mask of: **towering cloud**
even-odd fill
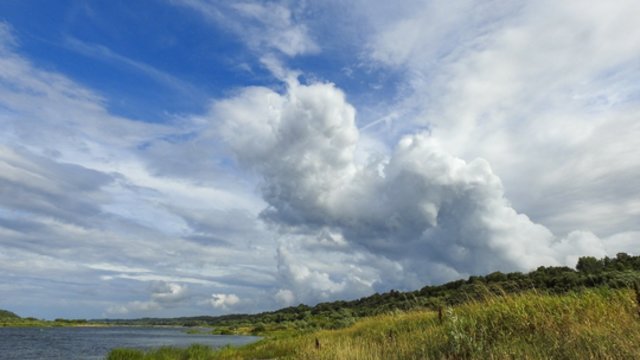
[[[341,91],[331,84],[318,83],[309,85],[292,84],[284,95],[262,88],[249,88],[235,97],[217,103],[214,107],[215,117],[225,120],[220,132],[242,163],[262,175],[261,193],[269,206],[261,213],[263,220],[277,226],[283,234],[298,234],[295,241],[305,243],[307,247],[327,242],[327,235],[336,248],[343,242],[347,252],[360,253],[396,264],[407,286],[430,280],[439,281],[469,273],[481,273],[499,270],[527,270],[539,265],[563,264],[575,260],[571,252],[604,254],[599,239],[588,232],[574,232],[566,239],[558,239],[544,226],[533,223],[526,215],[516,212],[505,197],[501,182],[483,158],[466,162],[443,151],[434,137],[427,133],[419,133],[403,137],[392,153],[385,156],[371,156],[367,163],[356,162],[359,133],[355,123],[355,111]],[[327,273],[317,273],[306,264],[293,261],[286,251],[281,250],[279,258],[285,280],[292,285],[301,276],[325,292],[342,291],[349,279],[338,280]],[[279,294],[283,299],[291,296],[286,288]],[[385,281],[379,273],[375,281]]]
[[[139,3],[127,14],[110,9],[109,2],[44,8],[49,21],[37,27],[27,20],[39,14],[16,2],[1,2],[0,41],[0,294],[1,307],[34,317],[96,317],[105,311],[130,316],[174,316],[262,311],[282,305],[351,298],[396,288],[411,289],[476,273],[529,269],[542,265],[575,265],[578,256],[598,256],[637,251],[640,210],[640,121],[640,27],[636,25],[640,2],[632,0],[604,1],[586,7],[583,1],[455,1],[423,0],[335,2],[172,0]]]

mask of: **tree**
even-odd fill
[[[576,266],[577,270],[584,273],[594,273],[602,271],[604,268],[604,264],[602,260],[599,260],[594,257],[590,256],[580,257]]]

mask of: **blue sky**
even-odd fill
[[[11,25],[20,42],[20,51],[41,67],[64,73],[75,81],[95,89],[108,100],[108,109],[113,113],[146,121],[167,121],[171,114],[204,109],[210,96],[221,96],[231,88],[238,86],[257,85],[273,82],[262,68],[256,66],[255,58],[249,55],[241,41],[223,29],[193,15],[190,10],[155,1],[132,4],[126,1],[92,2],[64,1],[55,3],[35,1],[5,2],[1,6],[4,21]],[[251,67],[255,73],[245,70],[242,65]]]
[[[92,2],[66,1],[55,3],[26,1],[22,2],[7,2],[0,5],[4,21],[10,24],[20,43],[19,52],[25,54],[38,66],[63,73],[78,82],[93,89],[106,98],[109,112],[149,122],[170,121],[175,114],[204,111],[211,98],[224,96],[234,89],[245,86],[278,86],[277,82],[260,62],[260,54],[251,48],[223,24],[208,21],[207,15],[199,15],[189,8],[162,1],[152,1],[132,4],[126,1]],[[308,70],[300,77],[315,80],[331,80],[342,88],[353,90],[353,97],[361,97],[360,101],[376,101],[375,95],[393,96],[397,79],[393,71],[382,71],[370,67],[364,68],[357,56],[343,53],[350,50],[343,44],[333,44],[324,51],[324,56],[312,53],[290,59],[291,67]],[[220,6],[222,11],[229,11],[227,6]],[[381,92],[383,85],[387,91]]]
[[[574,265],[579,255],[611,256],[621,251],[635,253],[640,232],[640,156],[639,149],[640,33],[633,14],[640,9],[634,1],[598,2],[587,8],[579,1],[462,1],[338,2],[163,0],[143,1],[5,1],[0,4],[0,288],[0,306],[24,316],[73,318],[175,316],[263,311],[296,304],[355,298],[390,289],[410,289],[492,271],[526,271],[542,265]]]

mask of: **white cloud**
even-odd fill
[[[290,290],[286,289],[279,289],[276,294],[275,297],[278,302],[284,306],[289,306],[293,304],[294,304],[296,298],[294,293]]]
[[[184,300],[188,292],[187,286],[176,283],[159,282],[153,287],[153,291],[151,296],[153,301],[160,303],[175,303]]]
[[[590,232],[573,232],[566,238],[555,237],[548,229],[514,210],[505,197],[502,183],[483,158],[468,162],[447,153],[436,138],[426,134],[405,136],[386,160],[373,158],[366,164],[356,163],[355,156],[359,134],[355,124],[355,110],[346,102],[342,92],[329,83],[307,85],[291,84],[287,94],[281,95],[264,88],[250,88],[232,98],[215,103],[212,111],[215,117],[226,119],[220,131],[237,155],[239,161],[263,175],[262,194],[269,206],[262,212],[262,218],[279,227],[283,234],[301,234],[302,238],[290,240],[295,243],[305,243],[292,257],[286,247],[279,250],[279,273],[282,281],[297,298],[327,299],[355,288],[389,287],[399,283],[406,287],[415,287],[428,280],[437,282],[466,275],[502,270],[528,270],[540,265],[566,264],[573,265],[578,256],[586,254],[606,255],[602,241]],[[392,276],[387,283],[379,271],[366,272],[369,281],[358,281],[346,272],[321,270],[322,263],[307,263],[299,257],[312,246],[305,237],[319,238],[328,231],[349,242],[348,252],[371,259],[376,257],[397,265],[404,281]],[[321,260],[335,263],[336,257],[325,250]],[[358,261],[351,261],[351,265],[358,266]],[[352,297],[360,291],[350,292]]]
[[[173,3],[192,8],[200,13],[206,18],[232,31],[243,40],[250,48],[261,53],[275,51],[290,57],[299,55],[316,53],[320,51],[319,47],[311,37],[306,26],[297,19],[292,9],[283,4],[275,2],[262,2],[248,1],[234,2],[230,5],[203,0],[174,0]]]
[[[558,243],[554,244],[553,249],[557,256],[563,264],[570,266],[576,266],[579,256],[593,256],[597,258],[602,258],[608,255],[606,248],[606,240],[603,241],[590,232],[582,231],[573,231]]]
[[[207,159],[223,157],[209,146],[215,141],[208,125],[198,116],[166,124],[144,123],[110,114],[100,96],[61,74],[38,68],[16,51],[10,27],[2,22],[0,34],[0,121],[3,125],[0,140],[0,243],[2,257],[11,256],[12,260],[0,261],[0,276],[11,279],[11,287],[34,286],[39,298],[48,298],[75,297],[75,301],[93,302],[92,311],[102,312],[108,305],[121,310],[124,303],[128,315],[134,317],[146,310],[167,316],[173,314],[191,314],[200,307],[196,298],[188,297],[171,307],[163,306],[171,300],[180,298],[187,282],[196,294],[209,293],[221,287],[244,294],[260,285],[259,292],[275,282],[275,259],[261,255],[268,247],[272,236],[257,222],[256,215],[264,203],[252,193],[252,184],[231,174],[212,175],[218,168]],[[145,300],[137,293],[140,282],[158,282],[175,284]],[[34,292],[8,291],[5,301],[16,306],[30,306],[39,311],[31,299]],[[72,302],[59,302],[55,305],[60,312],[74,313]],[[169,136],[177,136],[181,141],[165,141]],[[206,176],[192,169],[207,169]],[[262,247],[262,253],[246,252]],[[164,160],[175,157],[178,161],[171,163]],[[62,285],[59,279],[73,279]]]
[[[132,267],[124,265],[119,264],[103,263],[98,263],[94,264],[88,264],[87,267],[96,270],[111,272],[136,273],[145,273],[152,272],[148,269],[144,268]]]
[[[162,281],[152,282],[150,289],[150,300],[142,301],[137,300],[129,302],[123,305],[113,305],[108,308],[107,313],[114,315],[126,315],[147,314],[150,312],[162,313],[162,311],[173,307],[177,307],[189,300],[190,294],[187,286],[181,284]]]
[[[107,309],[107,313],[111,315],[126,315],[132,313],[147,313],[145,312],[160,310],[161,306],[157,303],[148,301],[146,302],[139,301],[135,301],[129,303],[125,305],[112,305]]]
[[[298,81],[297,79],[301,74],[301,72],[288,69],[284,66],[282,62],[277,57],[272,54],[268,54],[260,58],[260,61],[265,68],[271,72],[273,76],[280,80],[284,82],[290,83],[294,83]]]
[[[278,284],[283,287],[275,293],[275,299],[282,305],[292,305],[296,303],[312,303],[342,299],[351,299],[365,296],[376,290],[386,290],[391,283],[401,286],[412,282],[402,278],[404,274],[401,264],[372,254],[365,249],[345,242],[337,232],[329,235],[327,231],[320,231],[314,235],[309,233],[282,235],[277,257],[278,263]]]
[[[637,120],[640,110],[635,101],[639,92],[640,71],[636,64],[640,54],[640,34],[633,14],[640,9],[635,1],[598,2],[586,7],[581,1],[491,2],[466,1],[454,3],[435,1],[421,7],[412,2],[404,2],[399,15],[374,15],[368,51],[370,61],[405,72],[406,86],[400,94],[399,104],[388,111],[394,113],[417,114],[380,127],[380,131],[395,132],[411,131],[417,125],[430,127],[432,135],[439,140],[445,150],[466,160],[482,157],[488,161],[504,183],[506,193],[516,208],[559,234],[567,234],[578,227],[588,229],[601,236],[608,236],[620,231],[637,230],[636,220],[640,210],[636,195],[640,190],[636,185],[640,158],[635,142],[640,133]]]
[[[305,25],[295,22],[291,10],[282,4],[272,3],[242,2],[231,5],[242,17],[258,22],[260,25],[247,39],[252,46],[274,48],[289,56],[294,56],[299,54],[314,53],[319,51],[319,47],[309,36],[308,31]]]
[[[624,232],[618,233],[614,235],[604,239],[605,244],[607,251],[610,256],[614,255],[620,252],[625,252],[629,254],[637,254],[637,244],[640,237],[640,231],[632,231],[628,232]]]
[[[72,37],[66,37],[63,44],[69,49],[85,56],[93,58],[99,61],[110,62],[127,68],[143,74],[157,82],[175,89],[191,97],[198,96],[199,92],[190,84],[170,74],[145,63],[124,56],[115,52],[104,45],[88,43]]]
[[[262,87],[241,88],[228,98],[215,100],[209,114],[180,117],[167,124],[142,123],[110,114],[103,97],[65,76],[36,66],[15,50],[20,45],[8,25],[0,22],[0,123],[6,125],[0,133],[0,260],[0,276],[11,276],[12,286],[58,295],[65,288],[83,300],[99,298],[115,313],[172,315],[192,311],[250,311],[288,304],[357,297],[392,288],[409,288],[495,270],[524,270],[546,264],[574,264],[577,256],[632,252],[638,235],[640,158],[636,144],[640,133],[638,114],[640,35],[634,16],[639,7],[634,1],[602,2],[586,6],[581,2],[442,1],[356,2],[331,9],[329,25],[313,23],[306,4],[175,0],[241,38],[272,74],[289,85],[279,92]],[[350,66],[369,75],[376,71],[403,75],[398,91],[380,104],[364,104],[359,113],[381,115],[363,131],[356,127],[356,110],[337,86],[317,81],[301,86],[285,60],[320,52],[321,45],[348,52]],[[168,84],[176,79],[97,45],[71,41],[67,45],[92,57],[102,56]],[[252,170],[248,175],[231,163],[221,137],[242,166]],[[333,27],[330,40],[311,30]],[[7,290],[12,304],[28,300]],[[74,278],[73,285],[57,286],[62,279]],[[307,6],[318,12],[326,4]],[[361,43],[336,44],[344,39]]]
[[[237,295],[233,294],[228,294],[220,293],[218,294],[211,294],[211,298],[208,302],[211,306],[218,309],[227,310],[233,307],[239,303],[241,299]]]
[[[16,38],[13,33],[13,31],[9,24],[4,22],[0,22],[0,51],[6,51],[16,46],[18,42]]]

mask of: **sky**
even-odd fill
[[[490,1],[219,1],[215,0],[81,1],[8,0],[0,2],[0,308],[39,318],[117,318],[162,317],[258,312],[287,306],[357,298],[393,289],[407,290],[490,272],[530,271],[540,266],[574,266],[579,256],[614,256],[621,251],[637,255],[640,231],[640,28],[637,24],[640,2],[628,0],[582,2],[577,0]]]

